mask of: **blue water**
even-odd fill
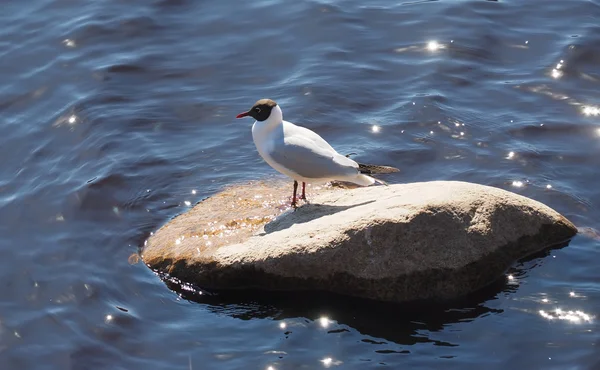
[[[131,1],[107,0],[11,0],[2,3],[0,40],[0,369],[366,369],[375,368],[600,369],[600,267],[600,171],[600,2],[595,0],[499,1],[311,1],[203,2],[188,0]],[[395,165],[403,171],[385,178],[393,183],[442,179],[465,180],[504,188],[546,203],[572,220],[583,231],[567,246],[515,263],[503,280],[470,298],[430,308],[336,301],[314,295],[290,301],[248,296],[235,301],[208,300],[163,281],[134,257],[149,233],[194,203],[235,182],[277,175],[259,157],[251,140],[250,123],[233,118],[263,96],[273,98],[282,106],[285,118],[317,131],[342,153],[355,152],[362,162]]]

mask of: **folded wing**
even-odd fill
[[[273,160],[293,172],[302,177],[312,179],[336,179],[358,174],[358,163],[338,153],[325,142],[326,145],[319,145],[314,141],[312,137],[304,135],[289,135],[286,133],[285,138],[276,142],[276,143],[271,149],[270,155]]]

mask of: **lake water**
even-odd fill
[[[600,196],[600,0],[493,1],[322,1],[65,0],[7,0],[2,3],[0,42],[0,369],[310,369],[433,368],[456,369],[600,369],[600,365]],[[284,298],[252,296],[227,301],[204,297],[161,279],[133,257],[152,230],[228,184],[278,175],[259,158],[251,138],[251,121],[233,119],[262,97],[274,98],[282,107],[286,119],[315,129],[342,153],[356,152],[358,161],[399,166],[403,171],[385,178],[394,183],[434,180],[463,180],[500,187],[542,201],[565,215],[584,230],[566,246],[517,262],[496,285],[465,299],[427,307],[379,304],[312,295]]]

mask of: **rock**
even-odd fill
[[[541,203],[501,189],[463,182],[441,181],[350,189],[331,187],[306,188],[311,203],[292,211],[288,207],[292,184],[272,181],[233,186],[199,203],[192,209],[169,222],[148,239],[142,253],[142,258],[149,267],[208,290],[253,289],[292,291],[297,290],[319,290],[378,300],[398,302],[421,299],[446,299],[468,294],[497,280],[515,260],[568,240],[578,232],[575,226],[563,216]]]

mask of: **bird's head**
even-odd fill
[[[259,121],[265,121],[269,119],[274,109],[277,111],[281,112],[276,102],[270,99],[261,99],[254,104],[251,109],[246,112],[241,113],[236,116],[237,119],[249,116]]]

